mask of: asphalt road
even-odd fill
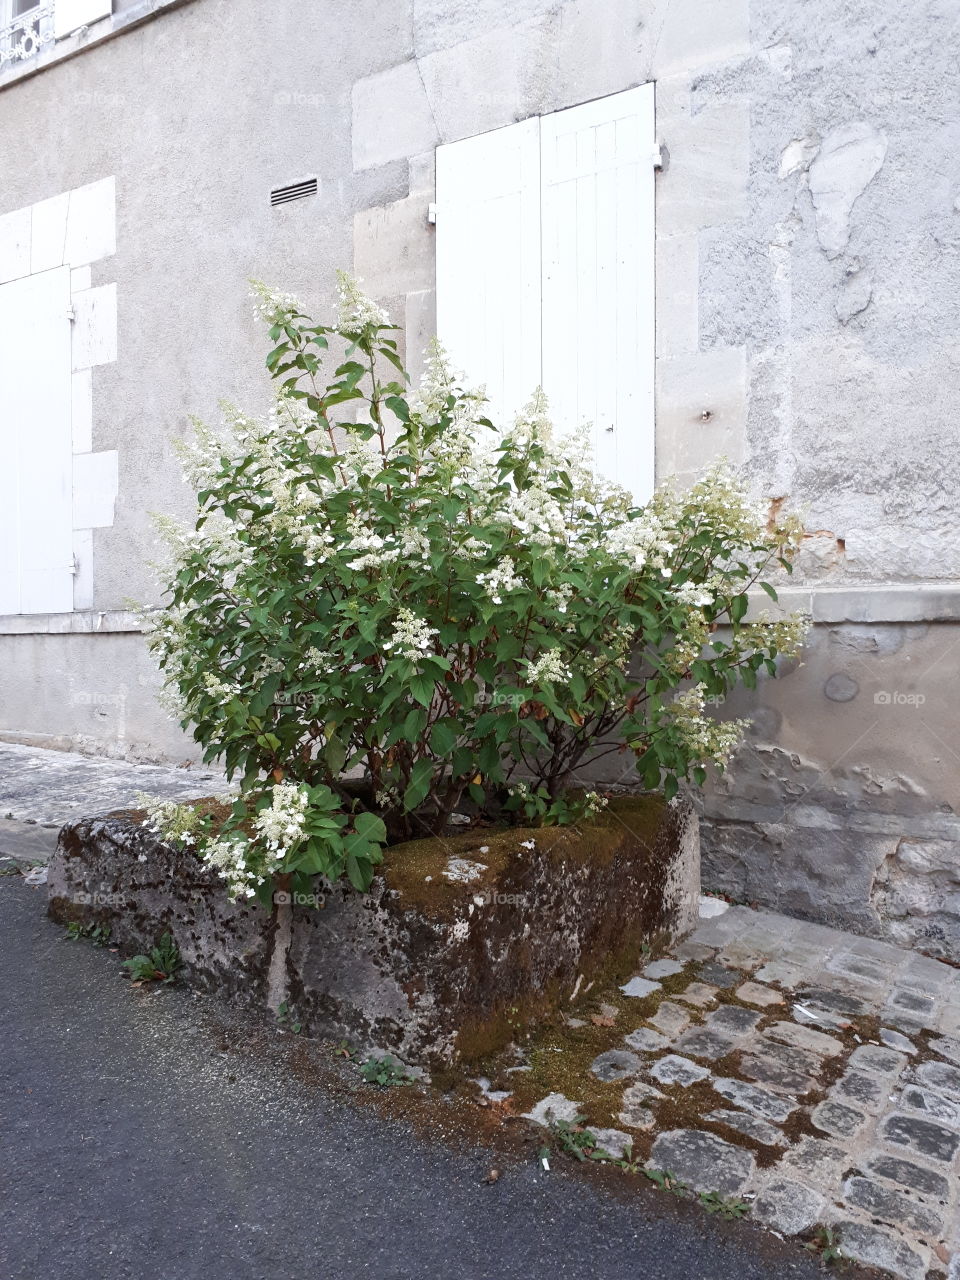
[[[492,1186],[482,1176],[498,1157],[474,1145],[425,1140],[406,1125],[299,1079],[267,1054],[237,1055],[215,1042],[198,999],[173,988],[154,994],[130,991],[118,976],[118,956],[70,941],[45,916],[45,890],[28,888],[18,877],[3,877],[0,884],[0,1272],[4,1280],[311,1280],[324,1277],[525,1278],[605,1277],[641,1280],[762,1280],[822,1276],[817,1263],[797,1249],[739,1224],[723,1224],[658,1192],[617,1197],[559,1169],[547,1175],[531,1160],[510,1164]]]

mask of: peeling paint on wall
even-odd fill
[[[886,156],[887,140],[879,130],[867,122],[856,122],[837,127],[827,134],[809,167],[808,178],[816,216],[818,239],[828,258],[837,258],[847,246],[850,234],[850,217],[856,201],[879,172]]]

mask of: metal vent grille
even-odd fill
[[[271,190],[270,200],[271,206],[276,206],[317,194],[318,190],[318,180],[314,177],[286,186]]]

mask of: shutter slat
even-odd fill
[[[544,386],[561,430],[591,422],[597,468],[645,501],[654,487],[654,170],[650,159],[655,139],[653,87],[648,85],[542,118],[543,338]],[[570,262],[576,262],[575,282],[571,284]],[[571,212],[571,191],[575,193],[575,212]]]
[[[0,612],[25,613],[67,612],[73,609],[71,384],[70,269],[58,268],[0,286],[0,575]]]
[[[539,121],[534,119],[437,148],[437,325],[439,337],[472,383],[485,383],[490,400],[489,413],[495,422],[507,424],[540,384],[540,232]]]

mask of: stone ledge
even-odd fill
[[[124,610],[79,610],[74,612],[64,613],[0,615],[0,635],[48,635],[114,633],[142,633],[143,626],[135,613]]]
[[[188,980],[257,1010],[274,1009],[286,1000],[306,1031],[374,1051],[390,1050],[409,1063],[443,1066],[480,1057],[564,1005],[592,979],[635,970],[644,943],[674,938],[696,925],[699,900],[699,839],[696,818],[688,804],[665,805],[660,796],[614,800],[607,815],[588,827],[474,832],[441,840],[414,841],[388,850],[383,873],[365,896],[339,885],[326,891],[322,910],[277,894],[272,909],[228,902],[221,881],[192,854],[162,844],[127,813],[66,825],[49,870],[50,913],[56,920],[109,923],[120,948],[144,950],[169,930],[180,949]]]
[[[778,608],[763,592],[751,592],[750,597],[750,613],[755,616],[764,610],[788,612],[802,610],[810,614],[815,624],[848,624],[945,622],[960,621],[960,586],[952,584],[917,584],[889,585],[863,584],[848,584],[832,587],[812,587],[786,586],[778,590]]]

